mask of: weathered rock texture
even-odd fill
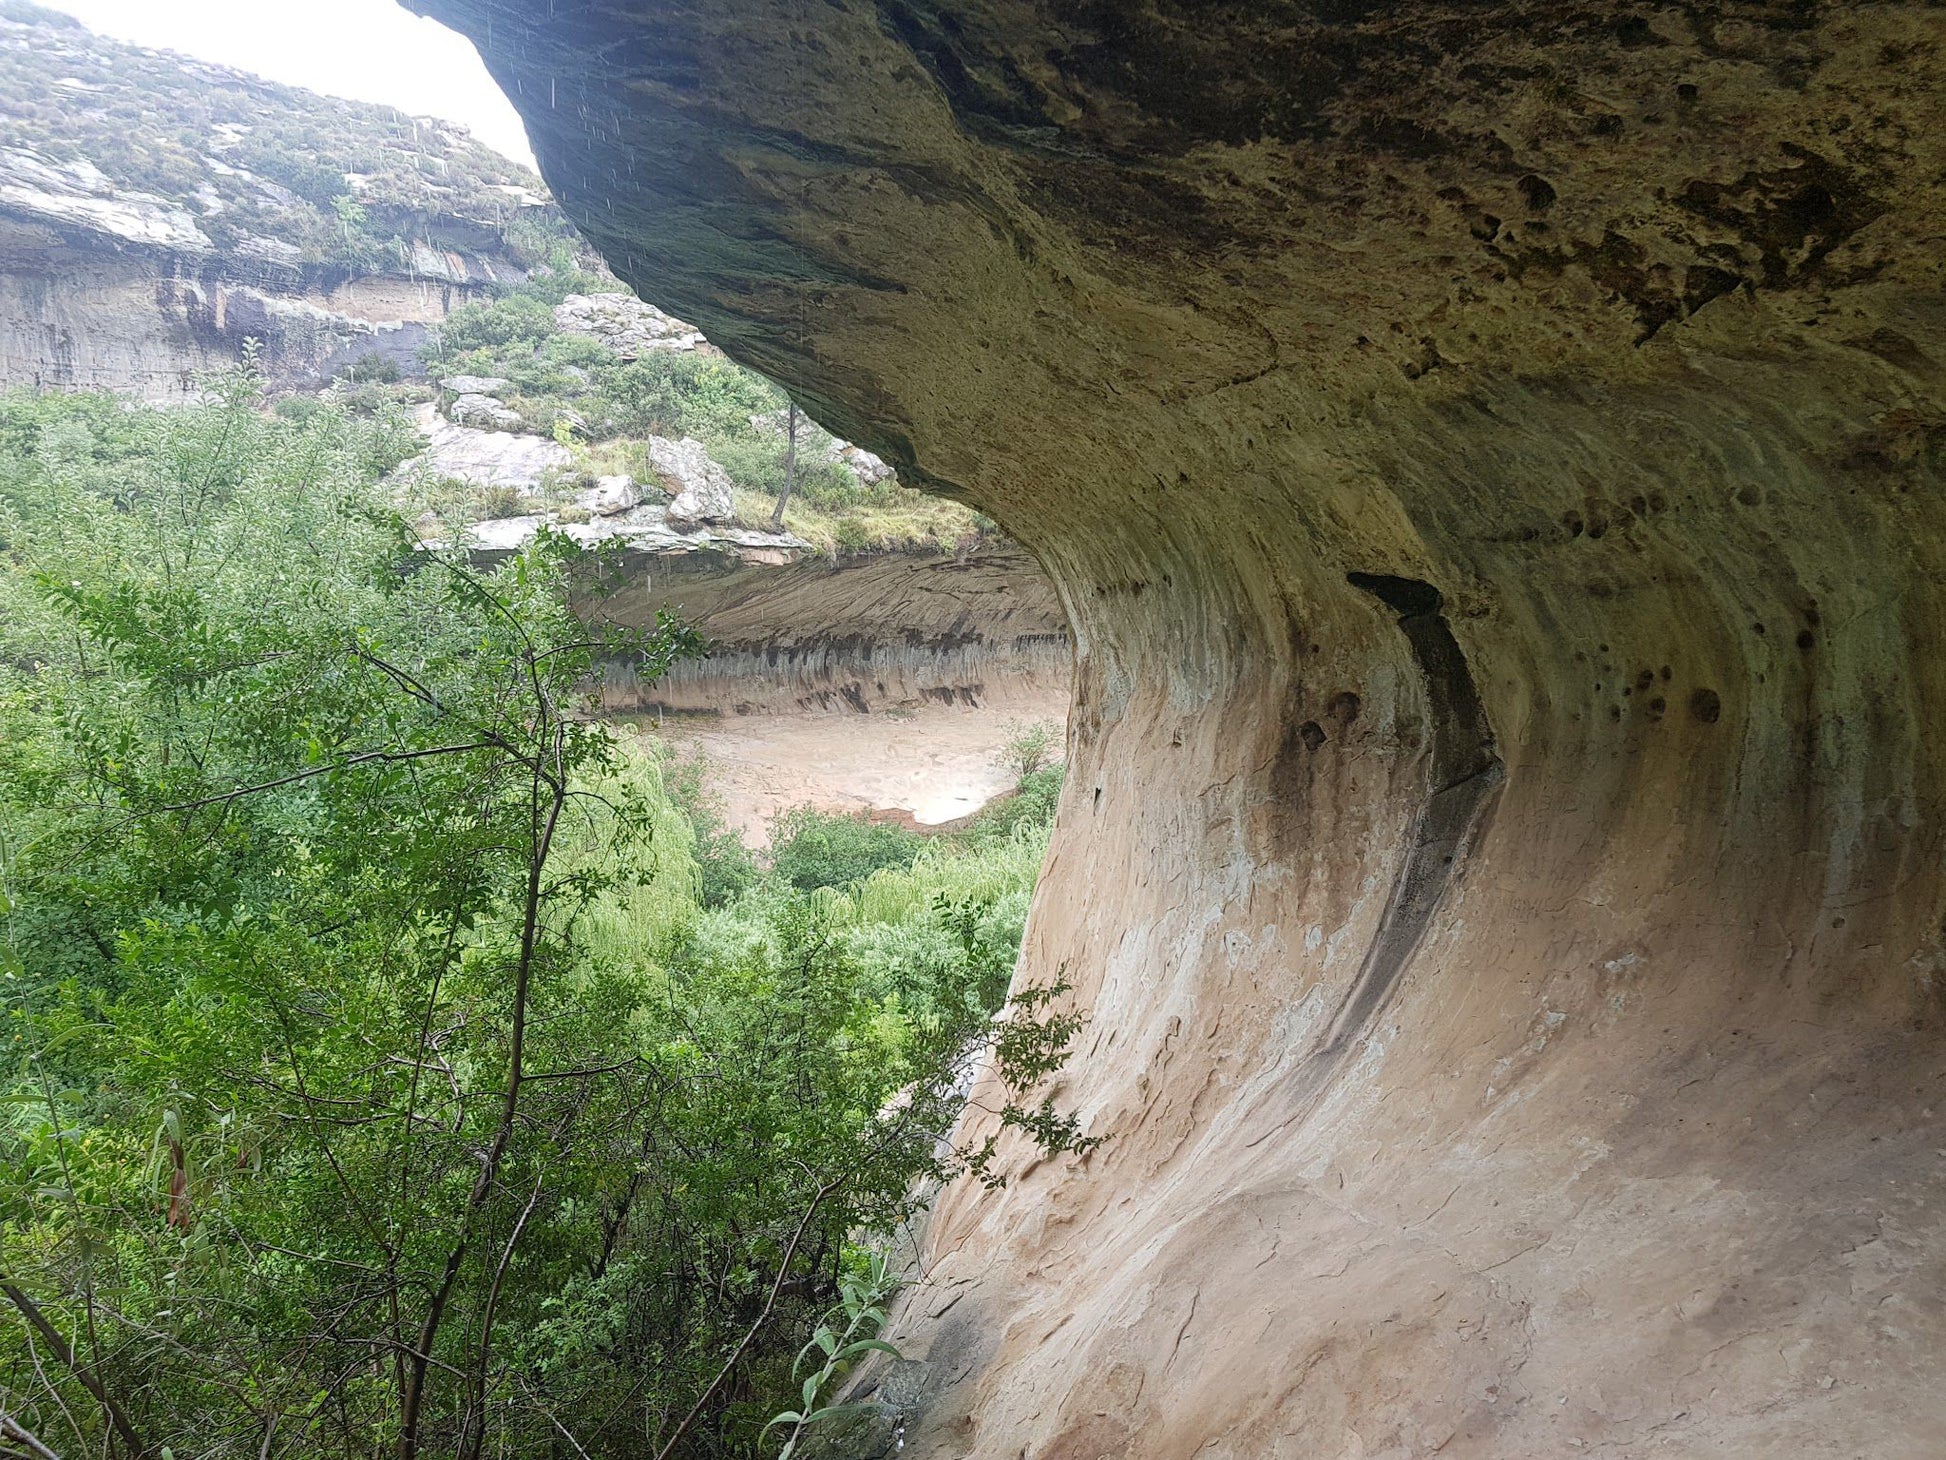
[[[1008,709],[1037,713],[1065,693],[1072,671],[1072,650],[1061,606],[1047,578],[1020,549],[996,544],[950,556],[881,552],[831,560],[784,536],[767,549],[756,532],[700,541],[686,550],[669,545],[630,552],[624,588],[590,607],[598,615],[638,626],[653,624],[658,610],[677,612],[696,625],[710,642],[707,657],[678,665],[655,683],[642,686],[622,670],[611,670],[605,681],[609,709],[678,714],[879,713],[931,706]]]
[[[1043,983],[1064,967],[1092,1021],[1059,1095],[1111,1142],[1084,1164],[1022,1161],[1007,1192],[948,1191],[928,1237],[930,1273],[896,1335],[923,1362],[904,1454],[932,1457],[1928,1456],[1946,1449],[1946,1065],[1942,1064],[1941,714],[1946,714],[1946,322],[1940,237],[1946,213],[1946,11],[1916,4],[1192,3],[1187,0],[716,0],[412,1],[470,31],[526,112],[551,185],[624,276],[729,352],[783,379],[821,422],[995,515],[1051,569],[1078,638],[1071,778],[1019,976]]]

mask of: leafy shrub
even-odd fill
[[[1018,835],[1022,828],[1033,828],[1043,835],[1052,822],[1065,776],[1065,766],[1056,762],[1021,776],[1014,794],[995,801],[977,815],[965,834],[973,841],[1005,840]]]
[[[529,509],[526,500],[516,488],[502,484],[497,484],[486,488],[480,494],[478,508],[481,517],[486,520],[505,520],[525,515]]]
[[[376,351],[371,351],[361,355],[338,372],[338,379],[351,383],[397,384],[400,379],[400,370],[396,361]]]
[[[693,830],[693,854],[699,870],[699,900],[705,909],[721,908],[754,886],[760,873],[754,856],[736,833],[726,824],[722,802],[707,786],[707,762],[699,755],[665,760],[663,770],[664,785],[673,802],[684,811]]]
[[[825,813],[804,805],[783,812],[773,823],[769,861],[772,874],[800,891],[842,887],[863,880],[883,868],[909,868],[923,844],[923,837],[900,826],[873,821],[863,814],[855,816]]]
[[[477,349],[502,349],[517,343],[532,349],[556,331],[551,308],[544,301],[524,293],[513,293],[489,302],[465,305],[448,316],[441,328],[437,352],[442,356]]]
[[[279,419],[301,426],[315,419],[320,412],[328,409],[325,402],[312,395],[293,395],[280,398],[273,405],[273,414]]]
[[[605,386],[624,428],[635,435],[694,436],[707,440],[744,438],[755,435],[747,417],[775,409],[783,395],[767,381],[722,359],[693,352],[657,352],[615,368]]]
[[[1057,722],[1045,719],[1026,723],[1011,721],[1007,724],[1008,735],[996,762],[999,767],[1013,775],[1018,785],[1022,785],[1053,758],[1061,746],[1062,728]]]

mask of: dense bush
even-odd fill
[[[764,1422],[799,1395],[789,1368],[870,1239],[911,1216],[916,1182],[1004,1174],[998,1148],[942,1149],[968,1070],[990,1055],[1021,1089],[1051,1072],[1078,1025],[1041,991],[1018,990],[1011,1023],[996,1026],[1045,827],[933,842],[836,818],[796,815],[768,873],[699,866],[696,826],[656,761],[591,717],[601,665],[626,654],[650,676],[695,643],[677,624],[635,637],[592,631],[567,611],[603,574],[550,534],[490,574],[412,543],[374,486],[397,445],[387,424],[327,403],[290,420],[233,377],[208,409],[134,413],[87,398],[0,398],[0,1021],[0,1306],[0,1385],[11,1420],[77,1454],[237,1458],[415,1455],[755,1456]],[[1003,1121],[1050,1151],[1092,1144],[1049,1106],[1007,1105]]]
[[[785,811],[773,824],[769,862],[773,874],[801,892],[852,885],[883,869],[910,867],[922,844],[921,836],[897,825],[872,821],[868,816],[824,813],[805,805]]]
[[[684,813],[692,828],[692,851],[699,874],[698,896],[703,909],[723,908],[758,882],[759,870],[755,857],[735,831],[727,825],[722,800],[708,788],[708,762],[698,754],[670,758],[663,763],[663,782],[672,799]]]
[[[468,305],[453,312],[441,327],[442,349],[456,353],[479,349],[500,349],[516,343],[530,347],[537,346],[555,330],[551,309],[541,300],[524,293],[515,293],[490,302]]]
[[[338,379],[355,384],[396,384],[400,379],[400,370],[397,363],[385,355],[372,351],[361,355],[338,371]]]

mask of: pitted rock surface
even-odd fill
[[[549,184],[625,278],[903,475],[981,506],[1034,551],[1058,584],[1078,653],[1069,782],[1017,978],[1070,980],[1088,1028],[1051,1094],[1109,1142],[1085,1161],[1038,1161],[1016,1144],[1006,1191],[946,1190],[893,1337],[928,1379],[902,1406],[907,1457],[1211,1457],[1920,1456],[1946,1435],[1945,1254],[1946,758],[1934,729],[1946,712],[1946,10],[1922,4],[1181,3],[1176,0],[851,0],[819,6],[411,0],[468,31],[526,113]]]
[[[511,386],[511,382],[504,378],[467,375],[458,375],[441,379],[439,383],[441,389],[459,396],[483,396],[496,397]]]
[[[475,393],[459,395],[446,409],[446,417],[458,426],[475,426],[506,431],[517,431],[524,423],[520,414],[489,395]]]

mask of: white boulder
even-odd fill
[[[497,396],[508,388],[512,382],[504,378],[467,375],[458,375],[442,379],[439,383],[442,389],[459,396],[472,395]]]
[[[650,468],[661,478],[673,497],[667,513],[672,522],[726,522],[734,519],[733,483],[726,470],[709,456],[702,442],[688,436],[678,441],[653,436],[649,438]]]
[[[872,486],[896,477],[896,471],[890,464],[863,448],[851,443],[840,443],[838,458],[850,468],[862,484]]]
[[[641,495],[632,478],[626,474],[598,477],[595,486],[578,493],[576,504],[595,516],[611,516],[632,510],[641,503]]]
[[[689,325],[626,293],[606,293],[593,295],[569,295],[554,311],[556,325],[563,331],[594,338],[625,360],[660,351],[675,352],[693,351],[707,344],[704,335]]]
[[[566,470],[572,462],[571,453],[550,439],[506,432],[480,430],[435,420],[426,426],[429,443],[427,450],[404,465],[402,472],[418,472],[465,481],[480,487],[510,487],[525,494],[537,493],[547,473]]]
[[[488,427],[511,432],[523,423],[520,414],[486,394],[461,394],[448,409],[448,418],[456,424]]]

